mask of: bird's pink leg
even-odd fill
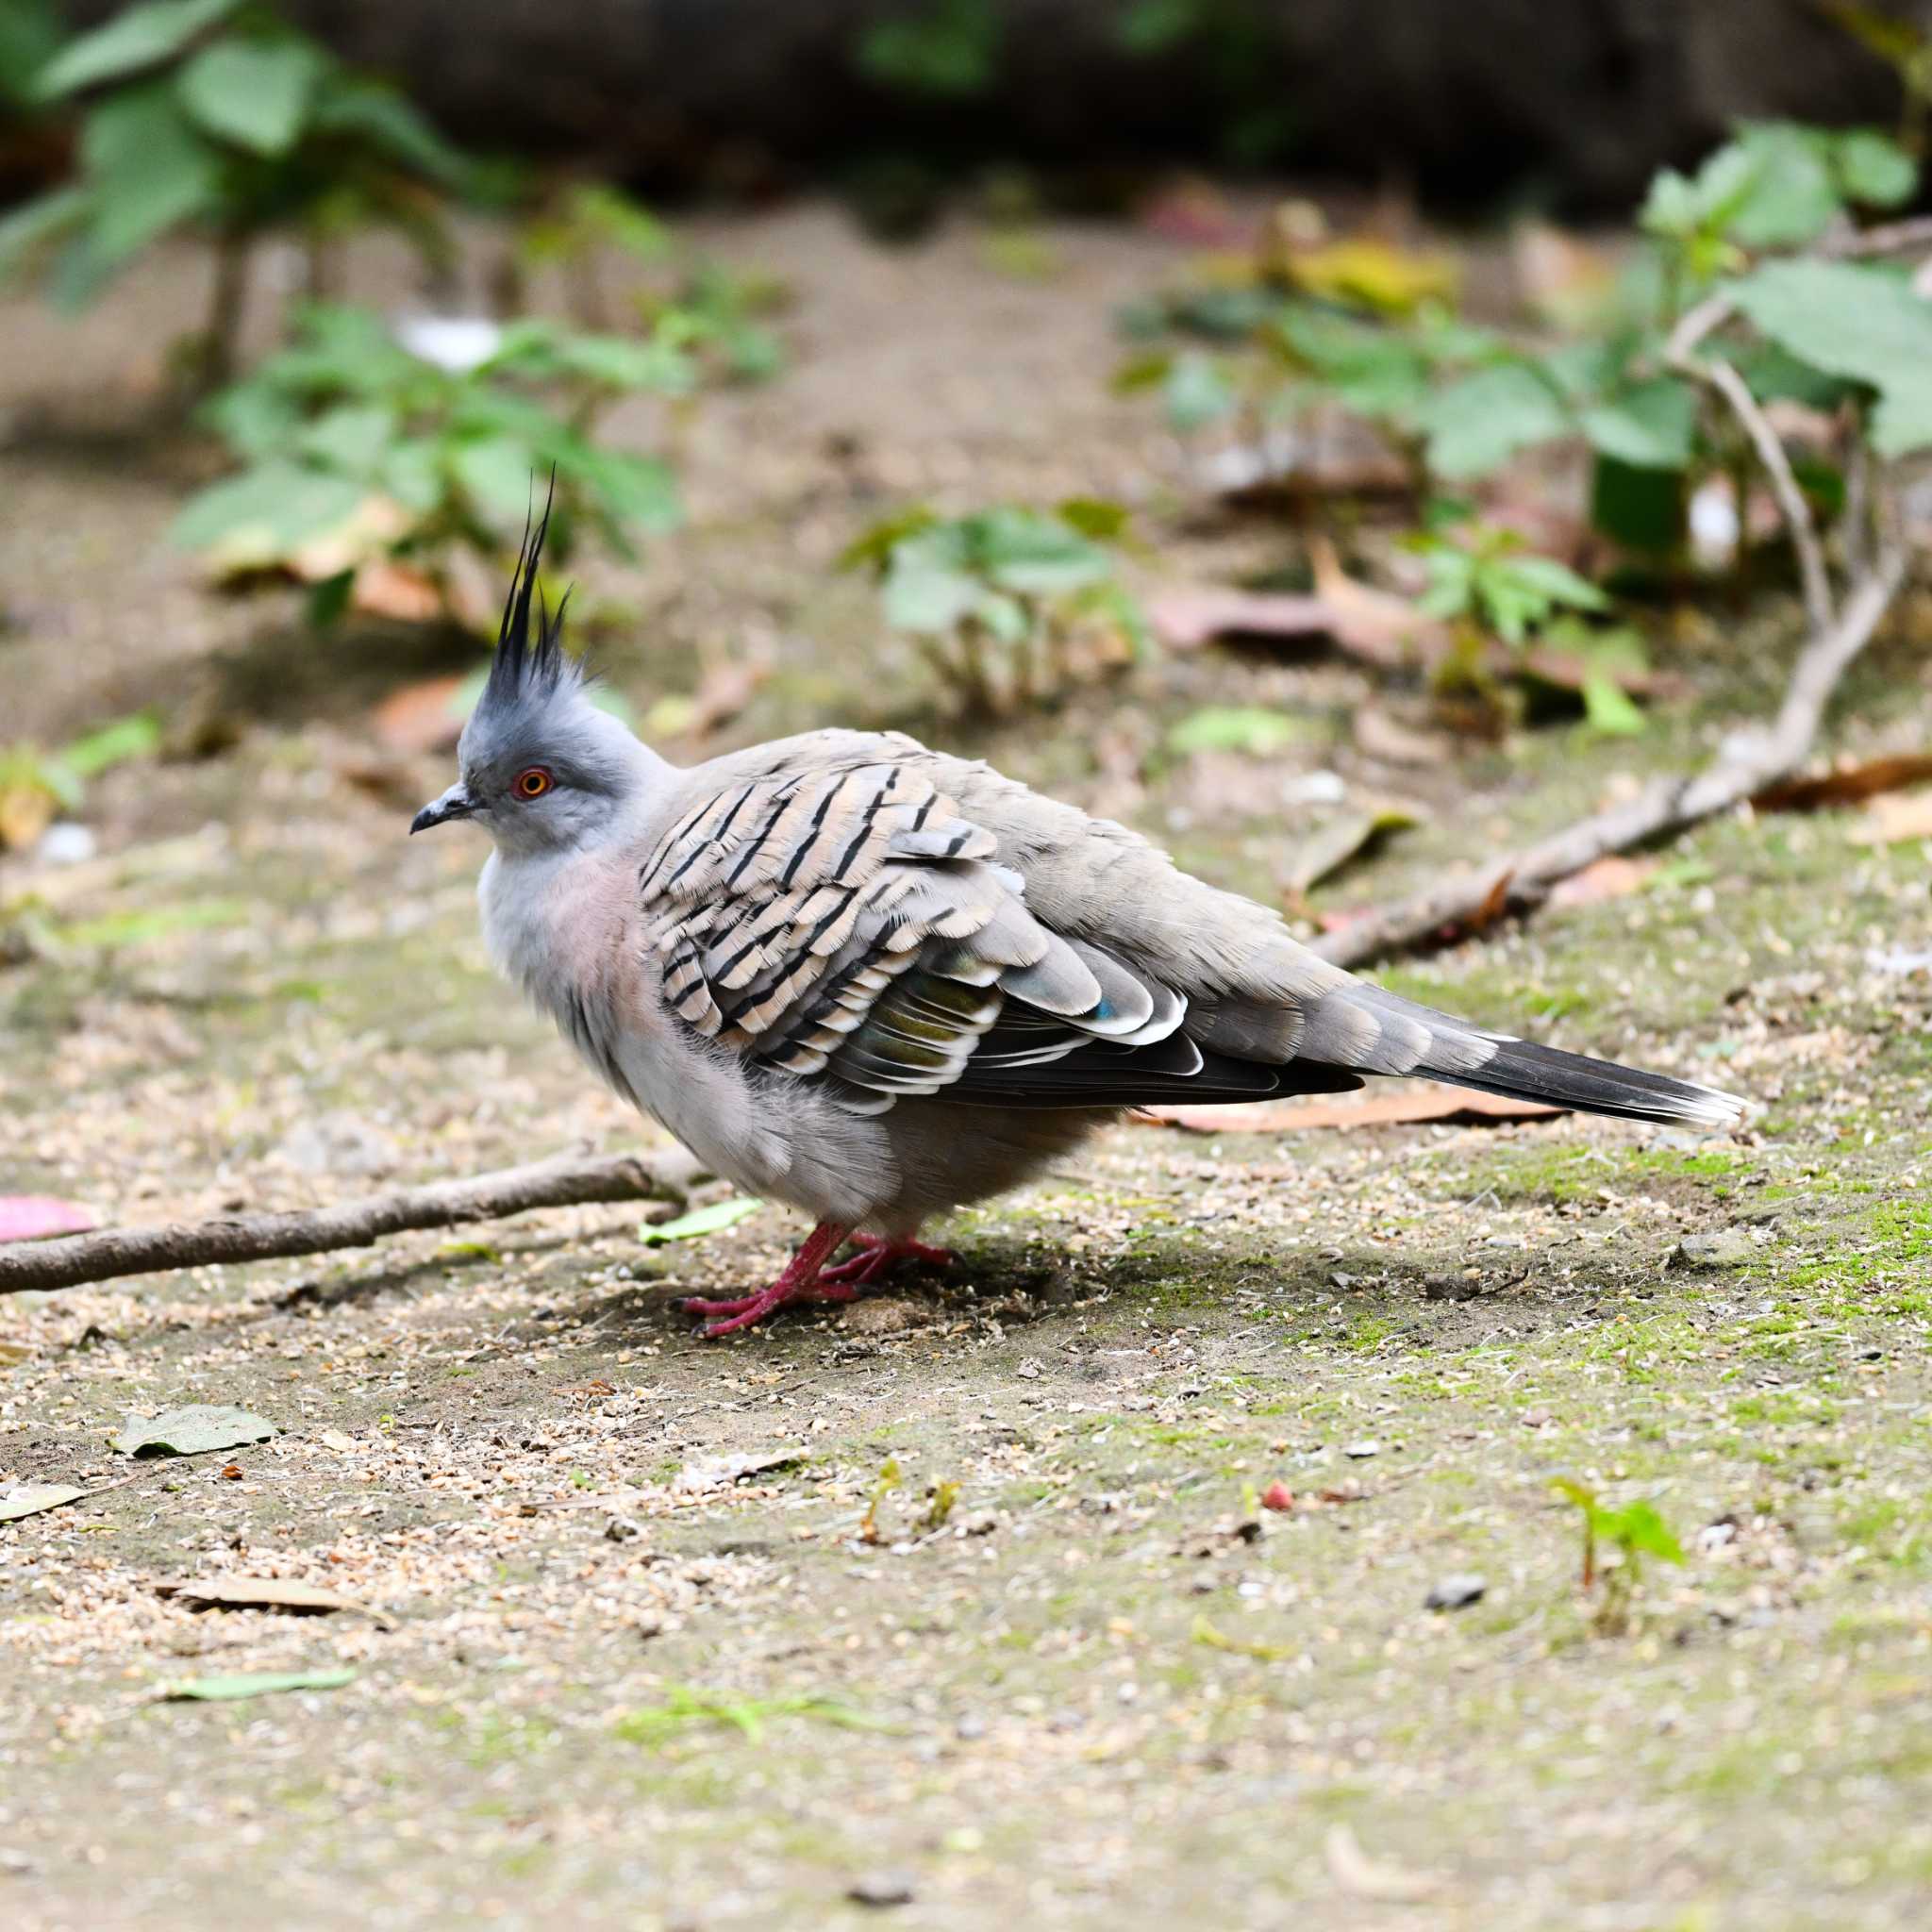
[[[706,1338],[714,1338],[752,1326],[781,1307],[798,1300],[847,1301],[856,1297],[857,1289],[838,1284],[821,1285],[825,1261],[846,1240],[849,1229],[828,1220],[816,1225],[775,1281],[755,1295],[730,1300],[714,1300],[693,1297],[683,1297],[672,1304],[675,1311],[709,1319],[700,1332]]]
[[[913,1259],[937,1267],[948,1266],[957,1258],[951,1250],[907,1239],[891,1239],[867,1234],[856,1234],[850,1238],[859,1253],[823,1271],[820,1279],[825,1283],[851,1283],[858,1286],[871,1285],[902,1261]]]

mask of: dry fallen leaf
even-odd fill
[[[292,1579],[230,1576],[157,1584],[156,1594],[174,1598],[189,1607],[200,1609],[272,1609],[296,1614],[325,1614],[343,1612],[365,1616],[385,1629],[396,1627],[393,1618],[369,1605],[327,1590]]]
[[[357,570],[350,593],[350,606],[358,611],[408,623],[431,624],[444,614],[445,602],[441,590],[426,574],[383,558],[369,559]]]
[[[1547,902],[1553,908],[1583,906],[1629,895],[1642,888],[1658,865],[1656,859],[1636,859],[1609,854],[1555,885]]]
[[[1203,1133],[1238,1132],[1267,1133],[1454,1121],[1486,1122],[1547,1118],[1568,1111],[1562,1108],[1441,1087],[1425,1086],[1377,1094],[1368,1099],[1343,1098],[1307,1102],[1288,1101],[1146,1108],[1137,1116],[1148,1124],[1175,1126]]]
[[[1808,810],[1863,803],[1879,795],[1932,780],[1932,754],[1907,754],[1883,757],[1857,763],[1840,765],[1821,774],[1790,779],[1766,789],[1753,799],[1757,809]]]
[[[466,713],[461,701],[472,680],[450,675],[409,683],[390,694],[371,713],[370,725],[376,741],[388,750],[400,753],[428,753],[452,749],[459,738]]]
[[[1361,583],[1345,573],[1333,545],[1326,538],[1316,538],[1308,543],[1308,556],[1318,594],[1330,611],[1336,643],[1353,655],[1378,665],[1396,666],[1414,661],[1432,662],[1450,647],[1447,626],[1417,610],[1408,601]]]
[[[1903,795],[1888,794],[1874,797],[1866,807],[1865,822],[1853,827],[1848,835],[1854,843],[1875,845],[1932,839],[1932,789]]]
[[[1146,604],[1147,618],[1159,640],[1172,650],[1193,650],[1220,636],[1326,637],[1334,631],[1335,612],[1323,597],[1302,594],[1253,592],[1224,587],[1178,586],[1155,593]]]
[[[1415,1873],[1373,1859],[1363,1850],[1351,1828],[1343,1823],[1332,1825],[1325,1839],[1326,1860],[1332,1876],[1342,1890],[1356,1896],[1389,1903],[1417,1903],[1435,1895],[1441,1889],[1440,1880],[1428,1874]]]
[[[1350,813],[1331,822],[1309,837],[1297,850],[1287,880],[1291,892],[1299,896],[1374,850],[1391,836],[1422,823],[1419,809],[1391,803],[1367,811]]]
[[[1357,747],[1367,757],[1387,763],[1432,767],[1441,765],[1452,753],[1452,743],[1441,735],[1410,730],[1373,705],[1358,707],[1352,720]]]

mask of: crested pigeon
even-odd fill
[[[901,734],[824,728],[678,769],[591,699],[582,669],[561,647],[562,613],[533,598],[543,524],[521,552],[490,676],[458,744],[459,780],[416,816],[410,830],[475,819],[494,841],[478,890],[490,953],[608,1084],[744,1191],[803,1209],[816,1225],[775,1282],[742,1299],[683,1303],[713,1337],[749,1326],[789,1302],[847,1299],[904,1257],[944,1257],[915,1239],[929,1218],[1015,1188],[1137,1104],[1245,1101],[1357,1088],[1365,1075],[1412,1075],[1590,1112],[1723,1129],[1743,1118],[1742,1102],[1700,1085],[1530,1043],[1426,1008],[1335,967],[1298,942],[1271,909],[1192,878],[1139,835]]]

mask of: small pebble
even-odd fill
[[[1710,1233],[1686,1235],[1670,1256],[1670,1266],[1707,1269],[1737,1268],[1756,1257],[1758,1248],[1742,1229],[1728,1228]]]
[[[868,1907],[885,1907],[911,1903],[915,1895],[912,1880],[908,1874],[893,1870],[864,1874],[850,1886],[846,1894],[850,1901]]]
[[[1379,1455],[1381,1446],[1376,1441],[1369,1440],[1349,1444],[1344,1447],[1343,1454],[1352,1459],[1366,1459]]]
[[[1444,1611],[1464,1608],[1480,1601],[1486,1593],[1486,1578],[1472,1573],[1460,1573],[1444,1577],[1431,1588],[1425,1599],[1425,1607],[1433,1611]]]

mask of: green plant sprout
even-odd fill
[[[1651,1503],[1641,1500],[1615,1510],[1605,1507],[1591,1489],[1571,1478],[1558,1478],[1552,1485],[1557,1493],[1577,1507],[1581,1520],[1581,1589],[1587,1595],[1601,1588],[1594,1621],[1601,1634],[1613,1634],[1628,1628],[1641,1578],[1641,1557],[1648,1556],[1677,1566],[1685,1561],[1684,1550]],[[1617,1560],[1608,1564],[1600,1561],[1603,1545],[1607,1545]]]
[[[682,325],[668,316],[649,339],[585,335],[535,320],[510,325],[474,367],[449,368],[408,352],[377,316],[363,309],[319,306],[302,313],[294,344],[209,402],[204,414],[243,468],[200,491],[183,509],[172,535],[183,548],[216,551],[230,570],[287,567],[320,538],[341,537],[354,554],[317,586],[313,614],[327,619],[343,608],[359,560],[382,557],[423,574],[452,614],[452,555],[466,546],[493,563],[526,514],[534,475],[556,475],[551,541],[561,562],[589,527],[617,555],[632,555],[631,533],[670,529],[681,514],[673,471],[660,458],[603,448],[593,440],[597,416],[619,396],[639,391],[686,395],[697,380]]]
[[[446,273],[454,258],[441,196],[462,180],[467,163],[396,91],[341,63],[318,42],[287,25],[265,0],[151,0],[65,43],[39,71],[33,93],[43,104],[83,103],[75,179],[12,211],[0,225],[0,275],[42,269],[52,296],[66,308],[88,304],[142,251],[164,236],[186,228],[208,238],[216,254],[210,309],[193,358],[199,380],[213,385],[232,372],[254,246],[269,233],[292,233],[306,253],[309,299],[334,293],[341,239],[365,225],[386,225],[406,237],[433,273]]]
[[[921,508],[886,520],[859,537],[841,558],[841,567],[869,569],[878,584],[887,625],[913,641],[941,685],[965,710],[1001,716],[1054,694],[1077,678],[1147,654],[1152,638],[1140,606],[1118,579],[1118,554],[1126,535],[1126,513],[1115,504],[1074,498],[1049,511],[1004,505],[950,520]]]
[[[686,1686],[672,1686],[661,1705],[633,1710],[618,1720],[614,1733],[625,1741],[655,1748],[662,1745],[690,1725],[723,1725],[735,1730],[749,1743],[760,1743],[770,1722],[791,1717],[805,1718],[850,1730],[887,1730],[891,1725],[836,1699],[816,1693],[768,1699],[731,1699]]]

